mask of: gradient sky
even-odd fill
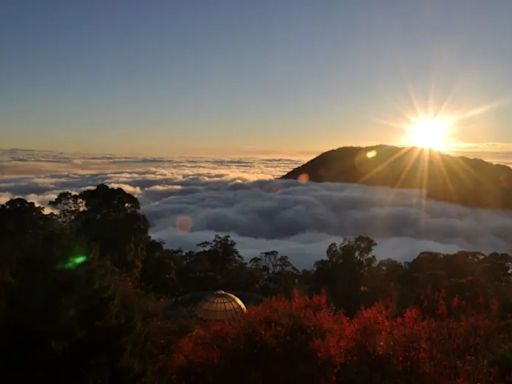
[[[90,152],[140,153],[166,155],[187,154],[240,154],[313,152],[350,144],[398,143],[403,130],[385,122],[400,122],[413,111],[413,98],[425,109],[429,102],[436,109],[448,100],[448,113],[461,113],[492,104],[488,110],[459,122],[457,138],[467,143],[512,142],[512,1],[387,1],[257,0],[174,1],[90,0],[2,0],[0,6],[0,146]]]

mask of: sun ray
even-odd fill
[[[395,143],[402,146],[414,146],[434,149],[444,152],[450,152],[460,145],[467,144],[459,136],[467,120],[511,102],[510,98],[502,98],[479,106],[457,108],[452,103],[458,87],[451,87],[442,99],[438,97],[439,88],[433,78],[423,97],[419,97],[410,81],[404,79],[407,102],[405,103],[398,98],[390,100],[399,118],[382,117],[372,120],[383,125],[394,128],[400,128],[404,131],[402,136]]]
[[[426,209],[427,201],[427,195],[429,175],[429,165],[430,155],[431,149],[427,149],[422,152],[423,155],[421,165],[421,178],[422,176],[421,184],[423,192],[421,196],[421,206],[423,213]]]
[[[421,150],[415,147],[413,155],[409,158],[409,159],[405,167],[396,183],[394,185],[388,200],[387,204],[390,205],[395,196],[398,189],[402,187],[402,183],[409,173],[412,167],[415,163],[419,155]]]
[[[464,112],[459,115],[461,119],[464,119],[476,116],[487,112],[509,102],[508,100],[498,100],[469,110]]]
[[[482,182],[486,182],[483,180],[481,175],[476,172],[473,168],[469,167],[469,165],[464,162],[461,158],[457,157],[453,157],[454,162],[453,163],[454,167],[458,168],[460,170],[460,174],[463,176],[467,175],[471,175],[478,180]]]
[[[399,188],[401,184],[407,175],[414,164],[417,158],[420,154],[421,150],[415,147],[413,156],[410,158],[405,168],[400,176],[400,177],[394,187],[395,188]]]
[[[408,149],[409,148],[401,148],[398,152],[385,161],[375,168],[370,172],[365,175],[358,180],[357,183],[363,183],[374,175],[382,170],[387,166],[397,159],[404,155]]]
[[[439,115],[444,115],[448,113],[446,112],[455,94],[455,89],[452,89],[452,90],[439,107],[438,112]]]
[[[451,194],[454,201],[458,201],[459,197],[450,178],[446,169],[446,167],[442,157],[436,152],[433,157],[433,158],[436,163],[437,167],[441,172],[444,182],[447,186]]]

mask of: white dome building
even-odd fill
[[[205,320],[214,320],[219,321],[232,319],[246,313],[247,310],[243,302],[235,295],[220,290],[204,298],[197,306],[196,311],[197,316]]]

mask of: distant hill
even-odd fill
[[[323,153],[299,167],[294,169],[281,178],[307,180],[318,182],[343,182],[399,188],[412,188],[425,190],[428,198],[469,206],[498,209],[512,209],[512,169],[506,166],[489,163],[483,160],[445,154],[432,150],[413,148],[402,148],[393,146],[380,145],[369,147],[343,147]]]

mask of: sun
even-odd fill
[[[405,129],[406,133],[405,141],[407,145],[419,147],[427,149],[432,149],[440,151],[444,151],[449,148],[451,136],[455,122],[455,118],[450,116],[419,116],[419,117],[412,119]]]

